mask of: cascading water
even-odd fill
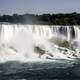
[[[80,31],[78,27],[74,26],[70,27],[72,26],[57,26],[41,25],[23,25],[13,24],[15,25],[11,24],[1,24],[0,27],[0,61],[4,62],[5,61],[17,60],[26,61],[28,59],[35,59],[39,58],[43,59],[43,58],[47,59],[62,58],[62,59],[64,58],[68,59],[72,58],[76,58],[80,57],[79,48],[80,50],[80,43],[79,38],[80,40],[80,34],[79,36]],[[62,42],[68,42],[66,43],[70,46],[67,47],[65,46],[63,47],[58,44],[65,44]]]

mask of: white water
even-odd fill
[[[56,26],[40,25],[20,25],[14,24],[16,25],[10,24],[4,24],[0,25],[0,62],[11,61],[17,60],[20,61],[27,61],[28,59],[31,60],[39,59],[39,57],[40,53],[35,51],[34,50],[35,46],[36,46],[40,48],[41,48],[41,50],[45,51],[43,55],[42,54],[40,58],[43,59],[41,60],[49,58],[50,59],[60,58],[62,59],[79,58],[80,56],[79,50],[80,48],[80,31],[78,27],[74,26],[73,25],[74,31],[72,32],[75,32],[75,36],[74,33],[72,36],[71,32],[71,28],[72,30],[71,26],[63,26],[61,29],[61,26]],[[74,51],[70,49],[66,49],[68,48],[58,46],[57,44],[58,40],[61,44],[65,40],[69,42],[70,45],[74,45],[73,46],[75,49],[75,51]],[[73,56],[74,53],[77,56]],[[52,40],[54,41],[51,41]],[[66,50],[68,51],[65,51]],[[50,56],[51,55],[53,56]]]

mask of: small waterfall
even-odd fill
[[[75,26],[55,26],[55,25],[54,26],[51,26],[51,25],[49,26],[49,25],[21,25],[19,24],[19,25],[15,24],[13,25],[13,24],[7,24],[7,25],[5,24],[0,25],[0,57],[2,57],[3,54],[6,54],[4,55],[5,57],[4,59],[3,58],[1,58],[3,62],[4,61],[4,59],[7,60],[7,59],[10,59],[11,60],[11,58],[7,58],[10,55],[11,56],[12,53],[12,57],[14,55],[20,57],[20,60],[22,55],[22,58],[27,59],[27,58],[34,58],[35,59],[35,58],[39,58],[40,55],[41,55],[41,58],[69,58],[70,57],[70,58],[74,58],[74,57],[80,57],[79,55],[79,49],[80,49],[80,41],[79,40],[80,40],[80,36],[79,36],[80,31],[78,27]],[[76,50],[74,51],[73,50],[70,50],[67,48],[66,47],[61,47],[55,43],[57,39],[57,42],[59,41],[59,43],[61,43],[66,41],[69,42],[69,44],[73,45]],[[53,39],[53,42],[50,41],[51,39]],[[36,48],[36,51],[34,51],[34,48]],[[15,57],[14,58],[13,60],[15,60]],[[60,42],[62,40],[62,42]],[[75,51],[77,51],[76,53]],[[16,53],[17,55],[15,55]],[[78,49],[78,52],[77,49]],[[72,55],[75,55],[75,56]],[[3,51],[3,50],[5,50]],[[75,47],[76,47],[76,48]],[[19,58],[18,59],[19,59]]]

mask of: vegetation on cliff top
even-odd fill
[[[0,22],[4,22],[15,23],[30,24],[41,24],[48,25],[46,24],[53,25],[80,25],[80,14],[75,12],[73,13],[69,13],[61,14],[63,13],[55,14],[44,14],[40,15],[28,14],[20,15],[16,14],[10,15],[6,15],[0,16]]]

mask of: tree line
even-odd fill
[[[4,15],[0,16],[0,22],[4,22],[15,23],[28,24],[38,24],[51,25],[80,25],[80,13],[79,13],[73,12],[75,13],[68,13],[62,14],[64,13],[52,14],[43,14],[41,15],[29,14],[17,15],[19,14],[8,15]]]

